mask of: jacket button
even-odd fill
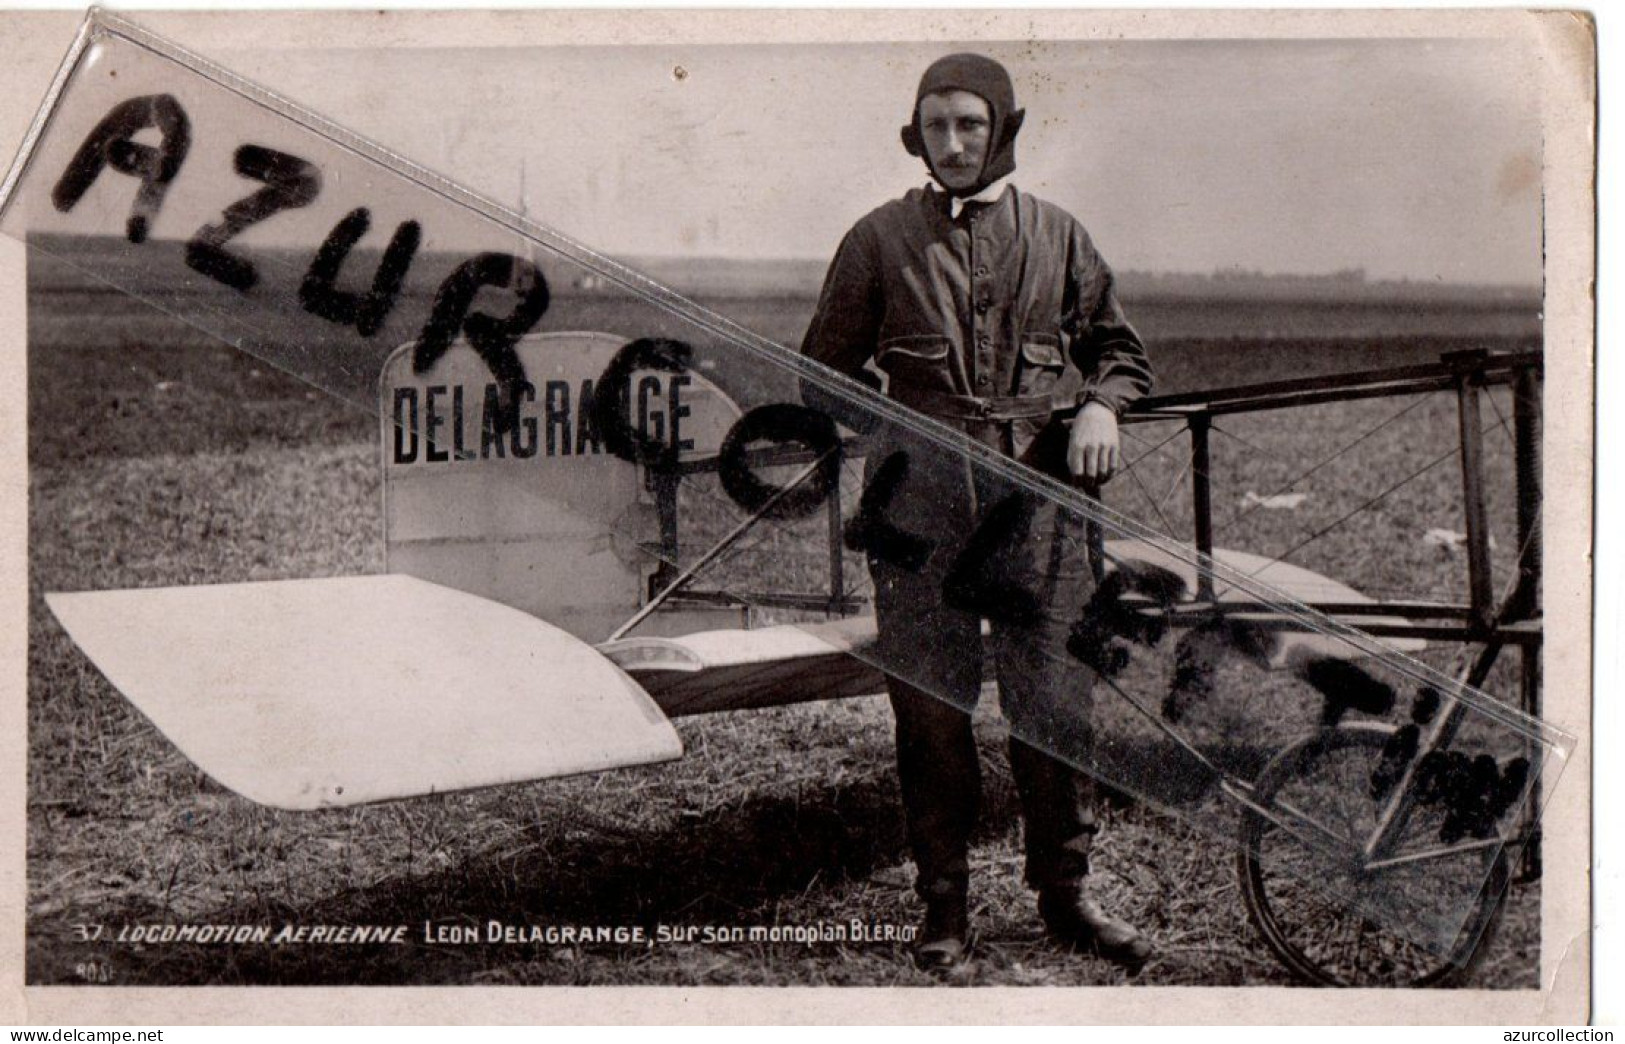
[[[988,274],[988,270],[986,266],[978,266],[974,271],[974,275],[984,277]]]
[[[986,314],[990,307],[990,303],[985,300],[978,302],[975,307],[978,314]]]

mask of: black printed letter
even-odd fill
[[[91,130],[54,187],[51,198],[58,212],[69,213],[96,180],[104,166],[111,164],[118,172],[141,179],[140,185],[125,232],[131,243],[142,243],[162,204],[166,189],[178,172],[190,147],[189,119],[174,97],[165,94],[133,98],[115,107]],[[146,127],[157,127],[163,139],[156,148],[131,141],[133,135]]]
[[[234,203],[224,211],[222,224],[201,227],[186,246],[186,262],[189,267],[241,292],[250,291],[259,277],[253,264],[224,250],[224,244],[251,226],[282,210],[304,207],[313,201],[320,191],[321,177],[319,170],[303,159],[259,145],[243,145],[235,153],[235,169],[240,176],[265,183],[264,188]]]
[[[854,551],[866,553],[872,558],[915,573],[921,570],[937,547],[934,542],[898,528],[885,518],[885,510],[909,472],[909,459],[906,453],[899,451],[891,454],[882,462],[861,495],[858,512],[847,525],[844,532],[844,546]]]
[[[944,581],[943,591],[947,605],[1004,623],[1030,625],[1038,620],[1041,611],[1036,595],[1011,576],[1012,551],[1026,542],[1036,505],[1032,498],[1017,490],[1003,499],[984,517]]]
[[[589,417],[605,448],[619,459],[640,464],[657,473],[673,471],[677,463],[677,450],[664,439],[651,438],[630,420],[633,372],[643,369],[676,374],[686,372],[692,349],[682,341],[654,338],[640,338],[624,345],[605,369],[595,386],[590,410],[583,404],[583,417]]]
[[[365,208],[357,208],[338,223],[321,246],[303,280],[299,294],[301,303],[308,311],[336,323],[355,326],[362,337],[371,337],[379,331],[395,302],[421,239],[421,229],[416,221],[404,222],[398,226],[374,275],[371,292],[365,295],[337,290],[335,285],[345,260],[370,228],[370,212]]]
[[[445,278],[437,292],[430,317],[418,337],[413,359],[414,373],[425,374],[449,348],[460,332],[466,334],[470,343],[496,379],[506,400],[495,419],[497,432],[509,432],[517,428],[520,392],[525,383],[525,372],[513,345],[538,322],[549,306],[550,292],[544,276],[532,263],[508,254],[487,252],[466,261]],[[500,319],[470,310],[479,291],[486,286],[515,287],[516,267],[527,288],[508,317]]]
[[[778,520],[799,519],[814,514],[840,479],[840,439],[835,423],[827,415],[800,405],[780,403],[755,407],[730,429],[721,448],[718,474],[722,485],[735,502],[749,512],[761,510],[783,488],[760,480],[754,473],[747,451],[752,442],[767,441],[777,444],[800,443],[810,449],[818,461],[817,481],[787,492],[766,516]]]

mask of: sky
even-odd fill
[[[1508,39],[1313,39],[976,44],[1009,67],[1028,119],[1017,146],[1016,184],[1075,213],[1115,268],[1140,271],[1208,272],[1229,268],[1301,275],[1363,268],[1371,278],[1537,285],[1541,277],[1541,135],[1532,59]],[[861,215],[927,179],[925,169],[898,142],[920,72],[952,44],[889,44],[590,47],[236,49],[211,54],[229,68],[413,160],[610,255],[825,259]]]

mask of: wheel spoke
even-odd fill
[[[1423,986],[1441,981],[1466,964],[1475,932],[1443,956],[1385,928],[1384,924],[1413,926],[1418,939],[1441,936],[1464,920],[1463,910],[1487,919],[1489,907],[1472,908],[1493,852],[1455,852],[1366,874],[1332,858],[1254,813],[1248,819],[1242,886],[1251,913],[1266,941],[1289,968],[1306,977],[1326,984]],[[1369,787],[1389,733],[1376,729],[1345,728],[1327,729],[1282,755],[1260,777],[1255,796],[1265,806],[1286,803],[1341,829],[1358,842],[1374,829],[1384,799],[1372,799]],[[1395,851],[1421,851],[1438,847],[1439,814],[1421,808],[1402,824]]]

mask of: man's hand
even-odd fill
[[[1105,482],[1117,471],[1121,464],[1117,416],[1108,406],[1092,400],[1080,410],[1072,422],[1067,458],[1068,468],[1074,476],[1096,484]]]

